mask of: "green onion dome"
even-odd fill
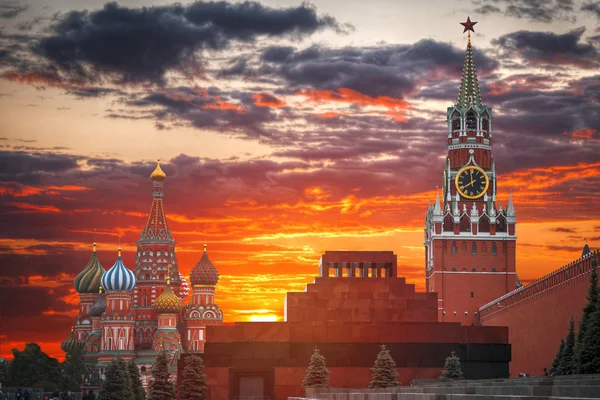
[[[102,276],[105,271],[98,259],[96,251],[96,244],[94,241],[93,246],[93,252],[90,260],[84,269],[77,276],[74,281],[74,286],[77,292],[82,293],[97,293],[100,286]]]
[[[71,333],[69,337],[61,343],[61,348],[65,353],[69,351],[74,349],[81,350],[84,348],[85,344],[83,341],[78,340],[75,336],[74,330],[72,326],[71,331]]]

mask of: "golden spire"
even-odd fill
[[[102,294],[103,293],[103,289],[101,284],[99,287],[99,294]]]
[[[121,250],[122,250],[120,245],[119,244],[118,251],[118,257],[121,257]]]
[[[73,334],[74,330],[74,326],[71,327],[71,331]]]
[[[155,181],[162,182],[166,177],[166,176],[165,172],[161,169],[160,164],[160,160],[157,160],[157,165],[155,169],[151,174],[150,176],[153,181]]]
[[[205,242],[204,247],[204,252],[207,252],[207,245]]]
[[[171,264],[170,263],[167,267],[168,271],[167,278],[167,285],[170,285]]]
[[[96,243],[94,240],[93,245],[93,253],[96,253]]]

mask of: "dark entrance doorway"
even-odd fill
[[[273,400],[273,370],[264,370],[236,369],[234,370],[230,370],[230,400]]]

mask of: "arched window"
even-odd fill
[[[498,271],[494,268],[492,268],[492,272],[496,272]]]
[[[460,231],[463,232],[470,232],[471,230],[471,226],[470,219],[467,215],[463,215],[460,220]]]
[[[492,255],[496,255],[497,253],[497,249],[496,244],[494,241],[492,244],[491,253]]]
[[[452,272],[457,272],[457,269],[456,268],[452,268]]]
[[[452,254],[456,254],[457,252],[457,247],[455,242],[453,242],[452,245]]]
[[[454,230],[454,219],[451,214],[447,214],[444,218],[443,223],[443,230],[447,232],[455,231]]]
[[[488,217],[484,215],[484,216],[481,217],[479,221],[479,232],[490,232],[490,221]]]
[[[472,268],[472,272],[477,272],[476,269],[477,268]]]
[[[471,111],[467,114],[466,119],[466,126],[467,130],[476,130],[477,126],[477,121],[476,116],[474,112]]]
[[[472,254],[477,254],[477,247],[475,242],[473,242],[472,245]]]
[[[503,217],[505,216],[499,216],[496,221],[496,232],[507,232],[507,226],[506,219]]]
[[[144,294],[142,297],[142,307],[144,307],[148,306],[148,300],[146,295]]]
[[[463,254],[466,254],[467,253],[467,249],[466,242],[463,241],[462,244],[462,249],[461,249]]]

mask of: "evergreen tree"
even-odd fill
[[[145,400],[145,392],[142,384],[139,370],[133,359],[131,359],[126,366],[129,376],[131,384],[131,388],[133,395],[134,400]]]
[[[10,368],[8,368],[8,380],[11,386],[32,387],[43,388],[50,391],[56,390],[61,377],[60,365],[57,359],[49,357],[46,353],[42,352],[40,346],[35,343],[27,343],[23,351],[12,349],[13,359],[10,363]]]
[[[84,362],[84,350],[81,348],[74,347],[66,351],[66,356],[65,360],[61,365],[61,370],[60,389],[69,390],[73,392],[80,392],[85,369]]]
[[[560,363],[564,353],[565,343],[564,339],[561,338],[561,343],[559,347],[559,349],[550,369],[550,375],[552,376],[559,375],[559,369]]]
[[[98,396],[98,400],[132,400],[133,398],[129,377],[126,369],[124,360],[120,358],[114,358],[108,367],[105,373],[105,378],[101,386],[100,391]]]
[[[308,369],[306,374],[302,382],[303,388],[329,388],[329,371],[326,367],[325,359],[320,353],[316,346],[311,357]]]
[[[382,345],[372,368],[371,369],[372,373],[371,380],[368,387],[371,388],[384,388],[400,385],[396,380],[398,374],[396,370],[396,364],[385,345]]]
[[[584,365],[589,365],[594,353],[586,350],[588,346],[586,333],[592,323],[592,317],[596,310],[600,308],[600,289],[598,286],[598,265],[597,256],[593,256],[591,261],[592,267],[590,278],[590,284],[587,297],[587,304],[584,306],[582,315],[577,333],[575,351],[575,361],[577,373],[588,373],[588,367],[584,367]]]
[[[600,307],[597,307],[590,317],[590,322],[584,334],[584,342],[585,346],[581,350],[581,368],[580,372],[584,374],[596,374],[600,373]]]
[[[150,383],[149,400],[175,400],[175,388],[173,384],[170,380],[169,363],[167,355],[165,351],[161,350],[157,356],[155,363],[152,369],[152,382]]]
[[[459,380],[464,379],[464,373],[463,375],[460,359],[455,353],[456,352],[452,351],[450,356],[446,358],[443,371],[440,379],[445,380]]]
[[[574,322],[573,317],[571,317],[568,334],[564,342],[564,348],[562,356],[559,361],[558,370],[558,375],[570,375],[575,373],[574,354],[575,339],[574,326]]]
[[[181,400],[208,400],[208,381],[206,376],[203,372],[203,367],[204,367],[202,358],[192,355],[185,358],[185,365],[182,376],[182,381],[179,390],[179,396]]]

